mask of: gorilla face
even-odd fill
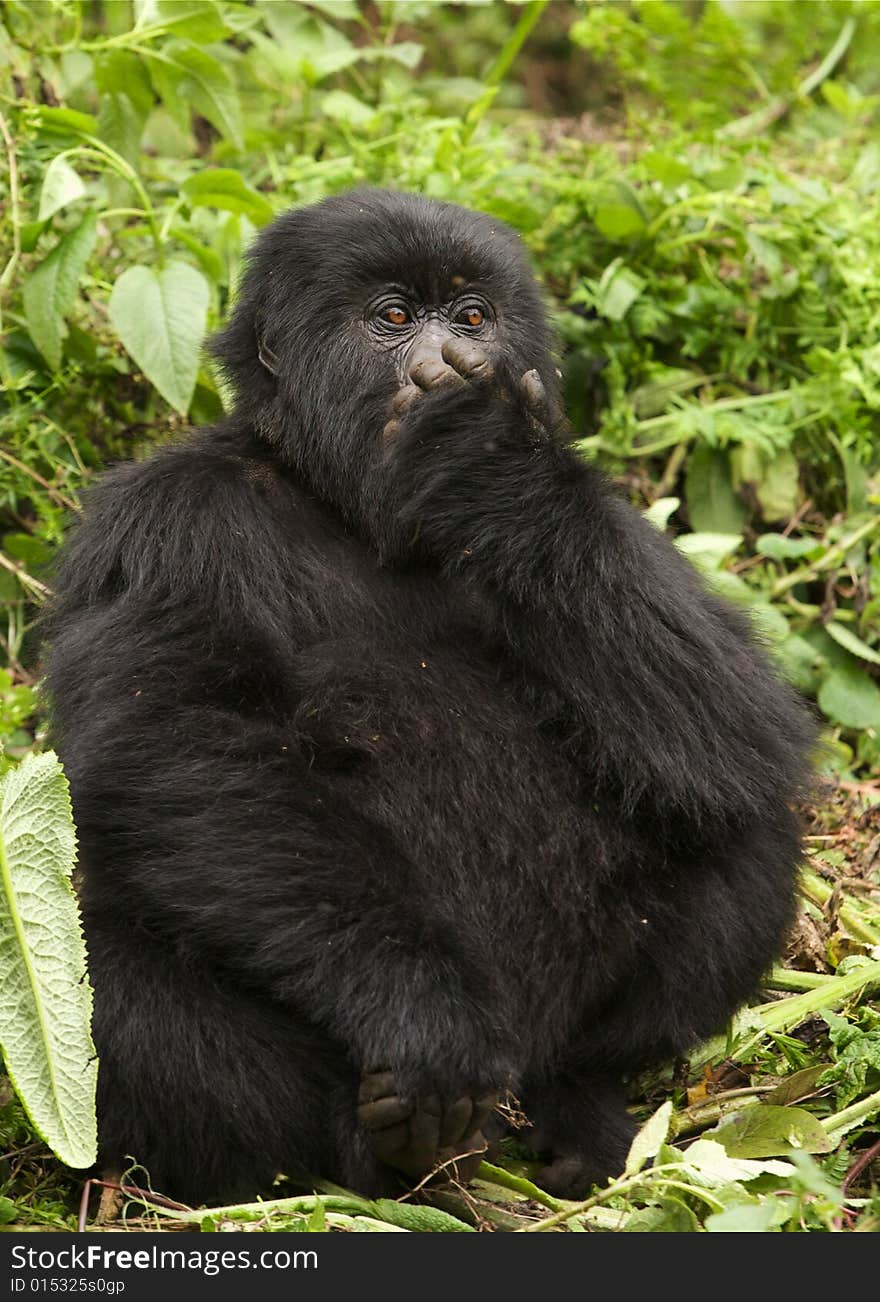
[[[211,347],[236,391],[237,411],[267,439],[319,497],[341,512],[350,527],[372,533],[382,462],[394,420],[417,392],[460,380],[463,366],[470,380],[493,377],[512,385],[528,372],[537,372],[543,393],[555,395],[558,382],[550,352],[552,343],[542,304],[518,238],[500,222],[456,206],[414,196],[373,190],[352,192],[281,217],[255,241],[233,318]]]

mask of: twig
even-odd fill
[[[880,527],[880,514],[862,525],[851,534],[833,546],[819,559],[796,569],[778,580],[773,586],[770,593],[771,598],[776,598],[798,584],[812,580],[844,558],[849,551],[859,542]]]
[[[81,509],[76,502],[51,485],[47,480],[36,471],[4,450],[0,448],[0,457],[19,471],[29,476],[42,486],[57,503],[72,511],[77,511]]]
[[[0,565],[18,578],[21,583],[42,599],[46,599],[52,596],[52,590],[38,580],[32,577],[22,566],[11,561],[0,551]]]
[[[878,1140],[860,1155],[848,1170],[844,1179],[842,1187],[845,1194],[853,1183],[854,1184],[864,1170],[880,1157],[880,1140]]]

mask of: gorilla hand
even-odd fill
[[[489,1144],[483,1132],[489,1117],[499,1100],[499,1093],[463,1094],[455,1098],[434,1094],[414,1096],[402,1094],[393,1072],[381,1071],[363,1072],[359,1093],[357,1114],[359,1123],[368,1133],[373,1152],[379,1160],[417,1182],[439,1168],[449,1177],[463,1182],[472,1179]]]
[[[487,395],[508,403],[518,403],[524,410],[532,436],[544,438],[561,424],[563,417],[556,403],[550,399],[537,369],[528,370],[511,386],[500,378],[489,355],[479,343],[469,339],[453,338],[443,342],[440,356],[420,360],[409,373],[410,382],[399,389],[392,401],[392,417],[383,430],[385,440],[392,440],[398,433],[401,419],[423,394],[445,390],[456,391],[468,385],[484,389]]]

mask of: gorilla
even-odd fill
[[[101,1162],[116,1169],[132,1154],[164,1191],[188,1202],[252,1197],[278,1177],[331,1179],[368,1195],[398,1191],[439,1169],[470,1179],[511,1098],[525,1114],[545,1189],[572,1197],[621,1169],[633,1131],[624,1103],[626,1078],[718,1031],[758,983],[791,922],[801,832],[793,805],[806,787],[813,726],[753,641],[742,616],[706,592],[686,560],[570,448],[543,301],[516,235],[490,216],[409,194],[363,189],[284,214],[256,238],[230,322],[211,345],[235,396],[226,419],[103,475],[60,559],[46,665],[53,738],[68,771],[81,848],[81,899],[95,1000]]]

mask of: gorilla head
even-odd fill
[[[464,371],[470,379],[492,375],[511,385],[530,371],[542,404],[554,403],[559,380],[550,355],[551,339],[541,299],[518,237],[500,221],[436,200],[379,190],[357,190],[284,215],[263,232],[251,249],[237,304],[227,328],[213,341],[212,350],[235,392],[236,416],[259,431],[320,496],[342,511],[349,523],[359,528],[375,514],[375,464],[381,456],[392,399],[400,413],[416,391],[453,385]]]

